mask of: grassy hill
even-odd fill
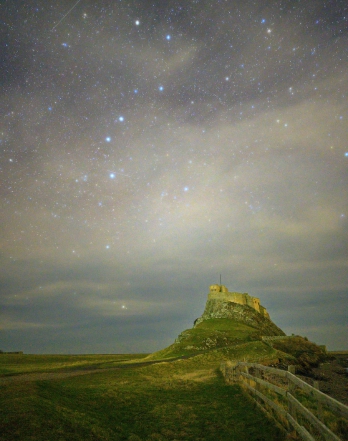
[[[258,330],[251,326],[231,319],[210,319],[202,322],[193,328],[186,330],[181,333],[173,344],[166,348],[152,354],[147,357],[148,360],[173,358],[183,356],[190,356],[216,349],[229,347],[235,345],[260,339]]]
[[[307,369],[324,359],[326,355],[320,347],[301,337],[281,337],[284,333],[272,322],[246,306],[228,304],[208,303],[205,312],[193,328],[183,331],[171,346],[149,355],[117,355],[45,356],[0,354],[0,385],[2,392],[0,399],[0,441],[12,441],[24,439],[39,441],[61,440],[78,441],[155,441],[180,440],[187,441],[244,440],[253,441],[284,440],[284,433],[258,409],[238,385],[226,385],[218,370],[222,361],[248,361],[269,364],[298,364]],[[261,339],[262,335],[277,336],[281,338],[265,342]]]
[[[188,359],[185,364],[187,368],[191,365],[209,368],[218,367],[221,362],[226,360],[259,362],[264,364],[283,365],[296,365],[299,372],[310,376],[312,368],[328,358],[324,350],[314,343],[310,342],[305,338],[298,336],[288,337],[284,335],[278,335],[276,340],[262,341],[262,337],[266,329],[271,335],[281,330],[269,320],[265,319],[259,323],[252,317],[248,324],[243,322],[240,316],[236,318],[211,318],[201,321],[192,328],[184,331],[180,334],[173,344],[161,350],[147,356],[144,360],[149,361],[172,360],[178,358],[184,358]],[[248,318],[253,314],[258,314],[249,310],[252,308],[245,307]],[[264,321],[270,322],[265,325]]]
[[[134,357],[130,357],[128,367],[124,356],[92,356],[79,356],[79,366],[76,366],[76,356],[65,356],[65,366],[70,365],[70,370],[61,371],[61,361],[57,356],[55,369],[53,357],[47,355],[47,367],[51,375],[50,379],[42,372],[46,356],[23,355],[7,360],[7,373],[13,368],[18,374],[11,376],[0,376],[1,393],[0,398],[0,441],[30,440],[37,441],[55,441],[59,440],[80,441],[212,441],[243,440],[253,441],[284,440],[283,434],[242,392],[239,386],[226,385],[222,377],[216,374],[215,366],[219,357],[213,350],[209,354],[210,358],[202,354],[190,359],[144,366],[140,356],[138,368],[134,363]],[[0,365],[6,361],[0,357]]]

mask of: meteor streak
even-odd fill
[[[78,0],[68,12],[61,18],[58,22],[51,30],[52,32],[66,17],[77,5],[81,0]]]

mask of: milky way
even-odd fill
[[[221,278],[230,291],[246,292],[261,299],[275,323],[288,333],[301,334],[332,349],[347,348],[348,183],[348,7],[346,1],[151,1],[77,1],[7,2],[2,13],[0,167],[1,210],[0,214],[2,350],[22,350],[26,352],[151,352],[167,345],[202,313],[210,285]]]

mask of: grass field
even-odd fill
[[[263,415],[242,392],[239,386],[227,386],[217,372],[215,358],[205,360],[202,355],[190,359],[143,366],[144,355],[92,355],[82,356],[10,355],[2,354],[0,358],[1,375],[0,380],[1,393],[0,402],[0,441],[25,440],[55,441],[100,440],[156,441],[173,440],[230,440],[282,440],[284,435],[270,422]],[[52,375],[49,380],[45,379],[46,374]]]
[[[97,355],[28,355],[6,354],[0,354],[0,375],[10,375],[27,373],[50,372],[56,372],[74,369],[99,369],[108,368],[119,365],[122,362],[129,362],[135,359],[140,359],[148,354],[131,354]]]

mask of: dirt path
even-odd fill
[[[51,372],[33,373],[17,374],[12,376],[0,377],[0,385],[4,385],[12,383],[25,382],[31,382],[29,381],[43,380],[62,379],[64,378],[85,375],[103,371],[99,369],[93,370],[78,371],[60,372]]]
[[[47,380],[62,379],[72,377],[113,371],[123,369],[138,368],[150,365],[167,362],[172,362],[180,359],[191,358],[187,356],[182,357],[178,357],[173,359],[165,360],[160,360],[146,361],[135,363],[129,363],[108,368],[79,368],[68,370],[61,372],[38,372],[8,375],[0,377],[0,386],[12,383],[25,382],[35,381],[40,380]]]
[[[334,358],[328,362],[323,364],[319,367],[313,369],[314,373],[314,378],[300,377],[310,384],[315,380],[319,381],[320,390],[347,405],[348,405],[348,353],[341,353],[339,354],[334,354]],[[113,371],[123,369],[138,368],[150,365],[166,362],[172,362],[181,359],[191,358],[193,356],[185,356],[167,360],[142,361],[144,362],[121,364],[115,367],[103,368],[96,368],[92,366],[85,368],[79,368],[57,372],[38,372],[9,375],[0,377],[0,386],[20,382],[28,382],[40,380],[56,380],[73,377]]]

